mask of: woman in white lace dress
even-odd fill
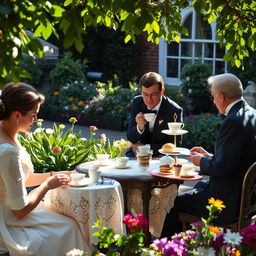
[[[50,174],[33,174],[33,166],[29,156],[25,149],[21,146],[16,137],[18,131],[29,132],[34,122],[36,122],[40,104],[44,102],[44,96],[36,91],[32,86],[22,83],[9,83],[3,89],[0,98],[0,201],[0,254],[8,252],[12,256],[32,255],[37,256],[63,256],[69,251],[74,248],[78,248],[82,250],[87,251],[86,247],[79,229],[77,225],[72,219],[57,213],[51,211],[43,205],[42,199],[48,190],[56,188],[66,184],[70,181],[69,175],[63,173],[50,176]],[[28,194],[25,187],[39,185],[38,187]]]

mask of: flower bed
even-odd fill
[[[128,227],[129,231],[127,235],[116,235],[113,230],[105,227],[99,232],[94,233],[94,236],[99,237],[98,250],[96,250],[90,255],[97,256],[95,255],[130,256],[161,256],[221,256],[252,256],[256,255],[256,225],[254,224],[244,228],[239,232],[231,232],[223,233],[220,228],[213,226],[212,223],[215,218],[217,213],[222,211],[225,206],[221,200],[209,199],[209,205],[206,206],[209,212],[209,216],[208,219],[202,219],[202,221],[192,224],[192,229],[172,236],[170,241],[166,238],[157,239],[148,247],[146,247],[144,241],[146,237],[144,232],[148,230],[148,223],[142,214],[139,214],[134,217],[130,215],[126,215],[123,220],[123,223]],[[67,256],[86,256],[88,255],[76,249],[67,253]],[[100,228],[100,221],[96,221],[95,227]]]

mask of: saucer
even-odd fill
[[[169,176],[167,175],[172,175],[172,172],[168,172],[164,173],[166,172],[157,171],[158,174],[164,175]]]
[[[86,186],[90,184],[90,178],[84,178],[78,183],[74,183],[73,181],[69,182],[69,185],[73,187],[79,187]]]
[[[165,129],[167,130],[162,130],[161,132],[168,135],[182,135],[188,133],[188,131],[183,129],[173,130],[171,130],[167,129],[169,130]]]
[[[113,166],[117,169],[127,169],[131,167],[127,165],[128,166]]]
[[[192,172],[186,174],[182,174],[182,170],[181,173],[180,177],[187,177],[185,178],[192,177],[196,177],[194,176],[198,175],[198,173],[194,171],[190,171]]]

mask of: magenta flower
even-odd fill
[[[128,229],[132,232],[132,231],[136,231],[140,230],[147,231],[148,229],[148,221],[144,216],[143,214],[137,214],[133,219],[133,216],[129,214],[127,215],[125,215],[123,219],[123,223],[127,225]]]
[[[251,224],[253,225],[250,225],[244,228],[240,231],[240,235],[241,234],[243,238],[242,242],[250,247],[255,248],[256,248],[256,224]]]

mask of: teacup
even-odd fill
[[[129,158],[127,157],[117,157],[116,159],[115,157],[116,167],[121,168],[126,168],[127,166],[127,165]]]
[[[91,165],[89,168],[88,172],[90,180],[91,180],[91,183],[97,183],[100,178],[101,174],[101,170],[100,172],[99,167],[98,165]]]
[[[192,176],[194,173],[194,169],[195,169],[194,165],[189,163],[186,163],[182,165],[181,174],[181,176]]]
[[[81,173],[71,173],[70,176],[72,180],[72,183],[76,185],[79,185],[84,178],[85,178],[85,174]]]
[[[144,145],[142,145],[138,146],[138,153],[144,154],[149,153],[150,153],[150,145],[148,144]]]
[[[168,124],[168,128],[171,130],[175,130],[173,131],[181,129],[184,127],[184,123],[178,122],[169,122]]]
[[[144,116],[145,119],[149,122],[153,120],[155,116],[155,114],[153,113],[145,113]]]
[[[108,160],[110,157],[110,155],[108,154],[98,154],[96,155],[99,165],[104,166],[102,165],[107,165],[108,161]]]

